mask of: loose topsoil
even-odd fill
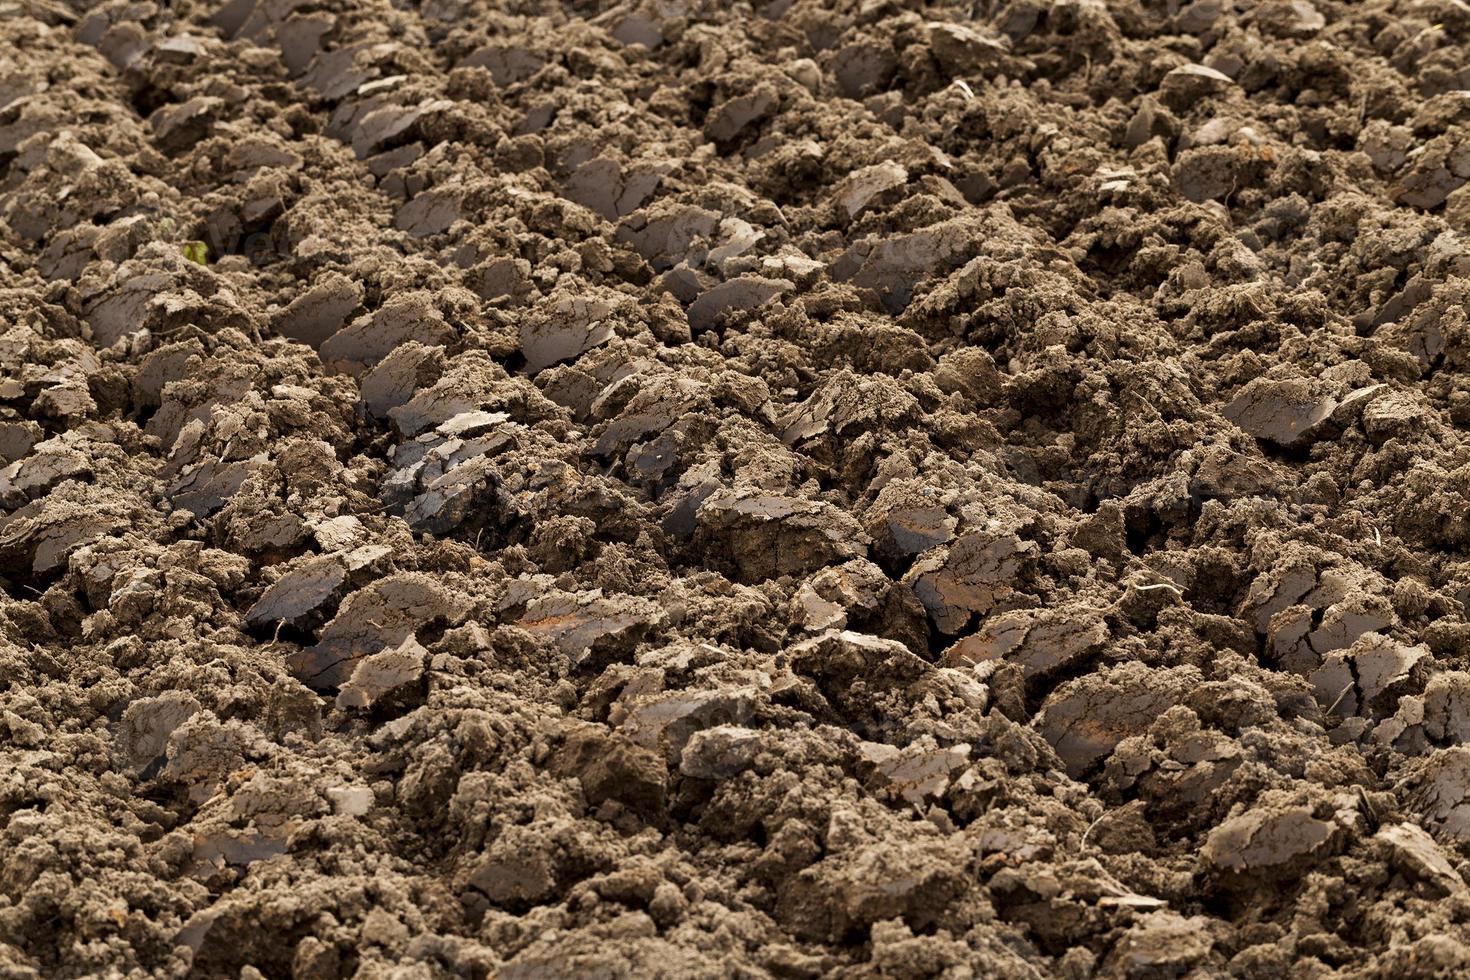
[[[1464,977],[1470,967],[1470,9],[1462,0],[1110,0],[547,3],[476,0],[0,0],[0,977],[596,978],[851,977]]]

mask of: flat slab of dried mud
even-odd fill
[[[0,977],[414,978],[1457,977],[1470,974],[1470,347],[1470,7],[1459,0],[1104,0],[488,3],[483,0],[0,0]]]

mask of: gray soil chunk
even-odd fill
[[[699,506],[696,515],[699,536],[728,550],[740,579],[753,582],[781,576],[815,571],[827,565],[866,555],[867,537],[852,518],[828,504],[759,491],[755,488],[725,488],[708,495]]]
[[[864,559],[857,559],[838,566],[822,570],[801,586],[793,600],[793,613],[808,631],[816,632],[831,628],[843,628],[874,615],[882,608],[887,608],[895,591],[886,576],[878,566]]]
[[[396,647],[366,656],[358,661],[349,678],[340,688],[336,700],[337,708],[366,710],[376,708],[410,690],[417,688],[424,677],[427,652],[410,634]]]
[[[941,507],[900,507],[887,512],[882,529],[884,535],[898,552],[909,555],[916,555],[953,540],[957,521]]]
[[[437,467],[431,465],[414,474],[415,494],[402,510],[403,517],[414,530],[435,534],[446,534],[463,524],[485,506],[493,480],[489,463],[482,457],[452,464],[439,473]]]
[[[69,479],[86,479],[92,476],[91,462],[88,458],[85,441],[62,438],[48,439],[36,445],[30,455],[0,470],[0,502],[12,507],[19,507],[56,484]]]
[[[300,155],[278,138],[258,136],[241,140],[232,146],[226,158],[227,163],[240,173],[237,177],[262,168],[279,168],[289,170],[299,169],[304,162]]]
[[[486,45],[475,50],[460,62],[460,67],[482,67],[489,70],[497,86],[505,87],[530,77],[545,64],[545,59],[530,51],[508,45]]]
[[[917,686],[934,672],[934,668],[900,642],[847,630],[829,630],[819,636],[796,644],[787,651],[795,673],[812,679],[820,693],[848,724],[869,739],[882,737],[885,727],[884,716],[894,705],[926,696]]]
[[[765,237],[765,233],[739,218],[729,217],[721,221],[719,231],[720,243],[711,250],[706,260],[709,267],[719,271],[722,275],[732,265],[732,261],[750,250]]]
[[[1249,617],[1257,633],[1265,635],[1273,618],[1282,611],[1296,604],[1310,593],[1318,583],[1317,569],[1310,555],[1301,553],[1288,554],[1281,559],[1273,569],[1264,573],[1251,584],[1248,594],[1241,607],[1240,614]]]
[[[879,42],[858,42],[842,47],[831,60],[831,69],[835,76],[841,95],[851,99],[859,99],[887,88],[897,67],[897,58],[890,44]]]
[[[576,358],[590,349],[607,342],[613,335],[612,325],[608,320],[613,308],[603,300],[562,295],[554,298],[549,306],[540,310],[533,316],[525,319],[520,329],[520,344],[527,370],[534,373],[559,362]]]
[[[350,816],[361,816],[369,813],[375,800],[371,788],[360,786],[332,787],[326,791],[328,797],[332,800],[334,809],[339,814]]]
[[[961,535],[947,545],[928,553],[911,567],[904,580],[923,604],[936,628],[943,634],[958,634],[976,614],[983,615],[1014,591],[1024,566],[1035,552],[1035,546],[1012,533],[971,532]]]
[[[27,421],[0,421],[0,462],[9,463],[20,459],[29,453],[32,447],[40,440],[42,431],[37,424]]]
[[[436,235],[446,231],[461,217],[463,190],[453,187],[429,189],[418,194],[400,209],[394,219],[394,227],[416,237]]]
[[[1062,670],[1071,670],[1097,651],[1108,640],[1109,633],[1101,611],[1083,608],[1056,611],[1004,613],[984,620],[976,634],[962,639],[945,653],[946,662],[965,666],[1001,659],[1019,664],[1027,680]]]
[[[156,697],[137,700],[128,705],[118,725],[115,737],[116,751],[126,765],[135,771],[142,772],[161,759],[167,746],[170,735],[182,724],[202,709],[197,699],[183,692],[171,692]]]
[[[351,144],[359,159],[364,159],[372,155],[409,130],[427,112],[454,106],[452,102],[441,100],[413,106],[387,105],[367,113],[355,121]]]
[[[855,171],[842,181],[836,190],[834,196],[837,207],[848,220],[856,218],[873,199],[887,191],[905,184],[908,179],[908,171],[896,161],[888,160]]]
[[[326,51],[319,51],[309,64],[299,81],[303,85],[315,90],[322,98],[330,100],[340,99],[374,76],[376,72],[371,67],[357,67],[371,61],[371,53],[366,45],[347,45]]]
[[[690,741],[700,731],[745,723],[753,716],[758,702],[758,690],[752,687],[711,690],[689,690],[640,699],[632,703],[623,714],[619,731],[636,744],[659,752],[672,764],[676,764]]]
[[[272,327],[278,334],[319,349],[326,340],[344,327],[352,313],[359,307],[363,297],[363,289],[360,285],[337,273],[328,273],[314,284],[312,288],[298,296],[273,320]]]
[[[316,645],[290,654],[287,661],[293,673],[304,683],[318,690],[340,687],[347,680],[357,660],[388,647],[396,647],[428,626],[458,623],[468,610],[468,603],[463,597],[451,592],[433,578],[418,573],[401,573],[380,580],[348,596],[331,622],[324,628]]]
[[[0,564],[28,567],[36,574],[45,574],[60,568],[78,548],[133,525],[138,517],[135,502],[126,498],[98,501],[94,498],[88,499],[81,484],[63,484],[50,493],[7,514],[0,515]]]
[[[472,270],[466,284],[485,300],[506,298],[520,302],[532,289],[529,277],[531,269],[529,263],[522,259],[502,257],[488,260]]]
[[[1373,838],[1389,848],[1392,862],[1401,870],[1413,877],[1440,885],[1453,893],[1464,894],[1467,886],[1445,851],[1420,827],[1411,823],[1399,823],[1383,826]]]
[[[956,23],[937,22],[927,25],[930,50],[946,74],[961,75],[991,69],[1003,61],[1009,49],[1009,42],[1005,39],[989,36],[972,26]]]
[[[729,779],[750,767],[761,747],[763,740],[760,732],[731,725],[721,725],[694,732],[685,743],[679,758],[679,770],[682,775],[703,779]]]
[[[211,332],[229,329],[252,330],[252,317],[245,312],[228,281],[186,260],[177,248],[154,242],[144,247],[135,257],[110,270],[105,280],[90,280],[83,283],[83,311],[97,346],[105,347],[144,331],[167,334],[192,327]]]
[[[684,415],[701,404],[707,391],[706,387],[686,379],[670,378],[651,380],[646,384],[636,376],[629,376],[622,384],[622,396],[635,391],[597,440],[596,451],[600,456],[625,450],[638,441],[668,428]],[[587,411],[605,413],[615,404],[606,397],[613,389],[604,389],[588,402]]]
[[[1420,817],[1424,824],[1438,840],[1454,843],[1470,840],[1470,747],[1458,745],[1435,752],[1419,765],[1408,781],[1412,811]]]
[[[1444,216],[1447,223],[1454,227],[1470,227],[1470,187],[1463,186],[1449,194],[1446,198]]]
[[[421,142],[410,142],[376,154],[368,158],[364,163],[372,175],[380,180],[396,171],[408,167],[424,155],[425,149]]]
[[[1261,378],[1247,384],[1221,412],[1226,418],[1254,437],[1288,448],[1302,444],[1315,438],[1318,426],[1331,415],[1337,404],[1334,399],[1315,390],[1311,382],[1304,379],[1273,380]]]
[[[688,317],[691,330],[696,333],[716,328],[731,311],[743,313],[752,311],[795,288],[795,283],[784,279],[770,279],[760,276],[742,276],[717,285],[701,294],[688,308]]]
[[[228,865],[244,867],[258,861],[264,861],[287,852],[286,842],[261,833],[233,831],[218,834],[197,836],[192,854],[195,869],[201,871],[208,868]]]
[[[1310,0],[1273,0],[1262,7],[1257,19],[1264,29],[1277,36],[1305,38],[1314,35],[1326,26],[1326,18]]]
[[[609,733],[593,725],[579,729],[568,738],[553,760],[553,770],[577,779],[589,804],[596,807],[612,799],[647,817],[655,818],[663,812],[669,771],[660,755],[615,733]]]
[[[1413,169],[1404,177],[1394,193],[1396,198],[1404,204],[1423,209],[1436,208],[1470,179],[1470,140],[1456,140],[1446,135],[1432,140],[1422,147],[1415,147]]]
[[[953,776],[968,765],[971,750],[969,745],[961,744],[945,748],[900,750],[882,743],[863,743],[860,749],[866,761],[872,765],[876,781],[910,804],[920,806],[943,795],[950,785]]]
[[[661,177],[655,168],[642,168],[626,172],[617,161],[606,157],[599,157],[582,164],[564,183],[564,193],[570,199],[589,208],[609,220],[616,220],[635,211],[643,205],[658,187]]]
[[[478,353],[451,359],[443,376],[431,386],[421,389],[405,404],[388,412],[403,436],[416,436],[441,426],[451,425],[443,434],[461,436],[471,435],[464,424],[483,431],[492,421],[477,413],[484,411],[497,415],[496,408],[513,408],[517,416],[528,419],[554,416],[556,412],[552,404],[537,397],[535,388],[523,379],[509,377],[504,369]],[[437,443],[421,442],[414,459]],[[397,457],[402,450],[395,450],[395,461],[399,466],[411,461]]]
[[[1363,408],[1361,422],[1364,431],[1375,443],[1382,443],[1394,437],[1403,437],[1424,429],[1428,422],[1426,406],[1400,393],[1384,393]]]
[[[1414,132],[1407,126],[1393,126],[1382,120],[1375,120],[1364,127],[1359,139],[1359,147],[1369,158],[1375,169],[1383,174],[1393,174],[1409,159],[1409,152],[1414,146]]]
[[[308,67],[320,48],[322,38],[334,25],[335,19],[326,14],[293,15],[278,28],[277,39],[281,47],[282,59],[288,70],[294,75],[299,75]]]
[[[1296,806],[1279,808],[1265,807],[1253,809],[1223,822],[1209,833],[1200,854],[1209,865],[1221,871],[1242,876],[1258,875],[1267,879],[1281,879],[1304,871],[1335,848],[1340,835],[1332,823],[1315,817],[1310,808]]]
[[[358,373],[380,362],[400,346],[412,341],[428,346],[446,345],[454,339],[454,331],[428,297],[421,293],[407,293],[390,297],[377,311],[358,318],[322,343],[319,351],[322,361],[330,367],[351,373]]]
[[[575,666],[592,658],[631,648],[665,621],[665,613],[654,603],[628,596],[605,598],[599,592],[581,595],[563,594],[549,596],[530,602],[517,626],[554,646]]]
[[[821,679],[831,679],[835,682],[860,677],[868,678],[870,682],[885,678],[898,682],[911,682],[927,674],[932,667],[897,641],[846,630],[833,630],[798,644],[789,651],[795,669]]]
[[[360,387],[362,403],[374,417],[387,418],[390,411],[409,402],[417,391],[431,386],[442,376],[446,361],[443,347],[426,346],[416,341],[409,341],[397,347],[386,357],[363,376]]]
[[[512,826],[498,836],[468,880],[468,884],[495,905],[505,908],[522,908],[539,903],[554,894],[566,873],[562,866],[568,859],[562,857],[556,842],[529,828]]]
[[[1220,447],[1203,454],[1204,458],[1190,481],[1190,492],[1200,497],[1227,500],[1244,496],[1271,496],[1280,489],[1282,482],[1281,474],[1265,460],[1257,459]]]
[[[168,155],[175,155],[190,148],[206,136],[223,112],[225,104],[222,99],[209,96],[201,96],[176,105],[163,107],[153,114],[149,120],[153,133],[153,138],[160,151]]]
[[[1184,975],[1209,955],[1214,944],[1210,928],[1211,920],[1203,916],[1185,917],[1169,910],[1147,913],[1127,931],[1109,958],[1120,975],[1130,977]]]
[[[1140,100],[1139,108],[1130,119],[1124,134],[1124,144],[1131,148],[1135,148],[1156,137],[1163,137],[1167,139],[1179,132],[1179,122],[1169,110],[1150,97],[1146,97]]]
[[[1423,711],[1423,725],[1427,736],[1437,742],[1458,744],[1470,741],[1470,674],[1459,671],[1450,671],[1432,677],[1425,689],[1422,701]]]
[[[1391,604],[1384,596],[1371,594],[1377,589],[1373,581],[1350,568],[1328,569],[1318,576],[1310,566],[1292,564],[1278,572],[1278,581],[1266,576],[1253,583],[1246,607],[1256,605],[1257,631],[1265,634],[1270,649],[1281,668],[1305,675],[1319,667],[1325,654],[1351,646],[1363,634],[1390,628],[1397,620]]]
[[[885,309],[894,314],[900,313],[908,306],[917,284],[946,268],[965,250],[968,232],[958,225],[942,224],[911,234],[884,238],[875,244],[866,243],[856,246],[843,256],[838,273],[845,269],[854,285],[876,290]]]
[[[763,120],[774,112],[779,103],[779,96],[774,86],[762,85],[751,91],[728,100],[711,111],[705,125],[705,134],[717,143],[729,143],[741,135],[746,129]]]
[[[206,352],[202,344],[196,339],[161,346],[149,353],[142,361],[133,382],[134,396],[142,405],[157,406],[162,403],[162,394],[165,386],[174,381],[180,380],[196,372],[203,363]]]
[[[849,853],[831,856],[795,876],[783,887],[778,909],[804,923],[799,934],[809,941],[833,941],[850,930],[895,917],[914,930],[930,928],[943,916],[943,909],[959,901],[973,886],[962,870],[962,863],[948,842],[930,839],[905,841],[898,846],[871,844]],[[799,907],[808,914],[794,915]]]
[[[1180,153],[1174,169],[1175,184],[1181,195],[1191,201],[1197,202],[1224,199],[1241,184],[1241,157],[1236,147],[1222,146],[1192,147]]]
[[[1327,655],[1322,666],[1308,677],[1324,707],[1335,705],[1344,717],[1356,714],[1380,718],[1390,716],[1397,710],[1400,698],[1423,688],[1425,670],[1424,666],[1431,656],[1427,648],[1402,646],[1378,634],[1370,633],[1359,638],[1349,649]]]
[[[384,481],[381,495],[385,504],[399,512],[414,530],[445,534],[475,516],[483,527],[491,506],[489,497],[495,481],[493,457],[515,445],[515,436],[504,425],[509,415],[477,411],[457,414],[429,433],[401,446],[397,455],[403,464]]]
[[[235,461],[231,462],[208,462],[194,468],[171,484],[165,492],[175,509],[190,512],[201,517],[214,513],[239,491],[254,469],[253,461]]]
[[[246,622],[256,625],[295,620],[315,610],[332,597],[346,580],[347,572],[339,560],[331,557],[321,557],[292,570],[275,582],[246,613]]]
[[[1181,703],[1199,677],[1190,667],[1151,672],[1138,663],[1128,663],[1104,672],[1083,677],[1063,685],[1045,700],[1039,721],[1039,729],[1065,764],[1069,774],[1078,777],[1109,756],[1121,740],[1145,732],[1168,707]]]
[[[625,45],[639,44],[651,50],[663,43],[662,25],[659,19],[644,13],[636,12],[622,19],[612,31],[612,36]]]
[[[100,343],[109,344],[130,332],[134,324],[144,321],[146,308],[156,293],[166,289],[172,284],[171,278],[162,272],[148,275],[138,275],[120,283],[118,288],[95,303],[90,309],[88,320]]]
[[[696,246],[707,243],[718,227],[720,215],[708,209],[669,202],[655,201],[652,205],[634,212],[621,222],[617,234],[618,240],[628,244],[657,271],[665,270],[689,259]]]
[[[1175,24],[1181,31],[1192,34],[1200,34],[1210,29],[1227,11],[1233,4],[1233,0],[1194,0],[1179,10],[1175,18]]]
[[[1331,606],[1320,617],[1321,626],[1306,635],[1306,644],[1319,655],[1350,646],[1362,635],[1391,626],[1394,618],[1381,599],[1376,601],[1363,597],[1351,596]]]

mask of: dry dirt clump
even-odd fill
[[[1470,335],[1470,8],[1456,0],[787,0],[588,3],[0,0],[0,977],[355,977],[1426,978],[1470,976]]]

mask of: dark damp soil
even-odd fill
[[[1430,978],[1470,974],[1470,78],[1470,8],[1457,0],[1062,0],[539,3],[413,0],[0,1],[0,977],[601,978]]]

